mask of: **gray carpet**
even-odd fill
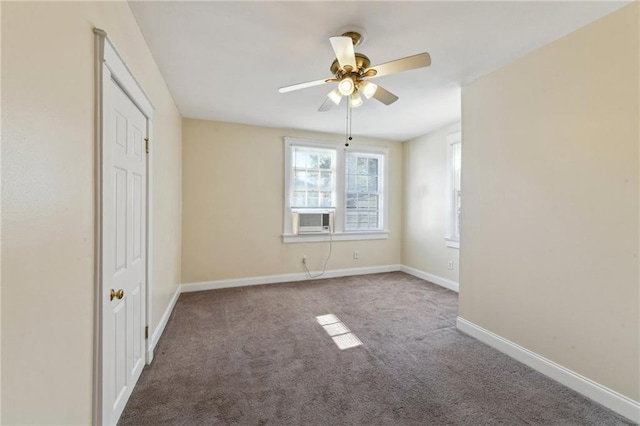
[[[455,329],[457,294],[400,272],[343,278],[259,286],[182,294],[156,350],[154,364],[146,367],[120,420],[120,425],[268,425],[490,425],[494,424],[577,425],[619,425],[633,423]],[[362,346],[340,350],[314,317],[333,313],[363,342]]]

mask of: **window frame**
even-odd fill
[[[385,147],[369,146],[359,146],[346,148],[342,143],[289,137],[284,137],[284,186],[283,243],[310,242],[335,241],[388,239],[388,211],[389,149]],[[297,210],[291,206],[292,152],[292,146],[298,146],[334,150],[336,159],[335,174],[335,185],[336,197],[335,208],[316,208],[320,211],[332,211],[334,228],[331,237],[327,234],[309,235],[310,234],[301,235],[295,234],[292,228],[292,210]],[[382,155],[381,174],[379,184],[379,190],[382,195],[382,200],[380,208],[380,219],[381,228],[374,230],[345,230],[346,214],[346,150],[360,153]]]
[[[455,180],[456,168],[454,154],[454,145],[460,145],[460,156],[462,156],[462,135],[460,130],[447,135],[447,200],[446,223],[446,235],[444,238],[446,246],[452,248],[459,249],[460,243],[460,233],[459,220],[457,216],[458,207]],[[462,168],[460,164],[460,174]],[[456,234],[456,228],[458,232]]]

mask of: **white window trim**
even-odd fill
[[[444,238],[446,246],[452,248],[459,249],[460,243],[459,235],[455,235],[456,210],[455,191],[455,170],[453,162],[453,145],[462,144],[462,140],[461,131],[458,131],[447,135],[447,199],[448,197],[446,216],[446,235]]]
[[[388,191],[389,169],[389,149],[384,147],[366,146],[359,146],[346,149],[342,143],[321,141],[290,137],[284,137],[285,160],[284,165],[284,198],[283,243],[320,242],[329,241],[330,237],[326,234],[312,235],[297,235],[292,232],[290,188],[291,170],[291,147],[297,145],[336,150],[336,202],[334,218],[334,228],[331,237],[333,241],[388,239],[388,212],[389,198]],[[382,225],[382,230],[365,231],[361,230],[353,231],[345,231],[344,226],[346,218],[345,165],[345,157],[344,153],[347,149],[365,153],[380,154],[384,156],[382,171],[381,193],[383,194],[383,204],[380,212]]]

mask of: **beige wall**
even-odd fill
[[[634,400],[640,400],[640,339],[638,242],[639,238],[639,81],[638,3],[624,8],[464,87],[463,92],[463,203],[459,310],[460,316]]]
[[[423,136],[419,137],[403,143],[403,195],[402,246],[402,264],[458,283],[458,264],[459,250],[445,246],[444,238],[447,232],[448,190],[447,134],[460,130],[460,122]],[[453,270],[448,269],[448,261],[453,261]]]
[[[179,282],[181,231],[181,119],[178,112],[126,2],[60,2],[36,3],[2,2],[2,261],[2,424],[90,424],[92,417],[94,258],[94,36],[91,29],[96,26],[106,30],[155,105],[153,148],[155,190],[153,194],[155,244],[153,318],[157,322]]]
[[[2,385],[1,387],[2,379],[2,301],[1,297],[2,291],[2,257],[0,252],[0,425],[2,422]],[[2,92],[1,88],[2,74],[2,56],[1,54],[2,38],[1,24],[2,20],[2,7],[0,2],[0,129],[2,128]],[[0,251],[1,253],[2,235],[2,198],[0,195]],[[0,130],[0,174],[2,169],[1,165],[2,151],[1,147],[2,139],[2,135]],[[0,194],[2,194],[2,182],[0,178]]]
[[[308,254],[310,270],[320,269],[328,250],[328,243],[282,244],[284,200],[284,136],[301,137],[322,140],[343,141],[344,136],[315,134],[306,132],[215,122],[185,119],[183,123],[183,245],[182,282],[187,283],[227,279],[304,272],[301,260],[303,254]],[[401,163],[402,149],[398,143],[356,138],[355,143],[390,147],[390,185],[389,240],[336,242],[326,270],[400,264]],[[354,260],[351,253],[355,250],[360,251],[360,260]]]

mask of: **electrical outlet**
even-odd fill
[[[353,259],[357,259],[355,260],[359,259],[359,253],[358,251],[354,251],[353,254]]]
[[[453,261],[448,261],[448,270],[453,270]]]
[[[302,257],[302,263],[305,264],[306,264],[307,259],[307,255],[305,253]]]

